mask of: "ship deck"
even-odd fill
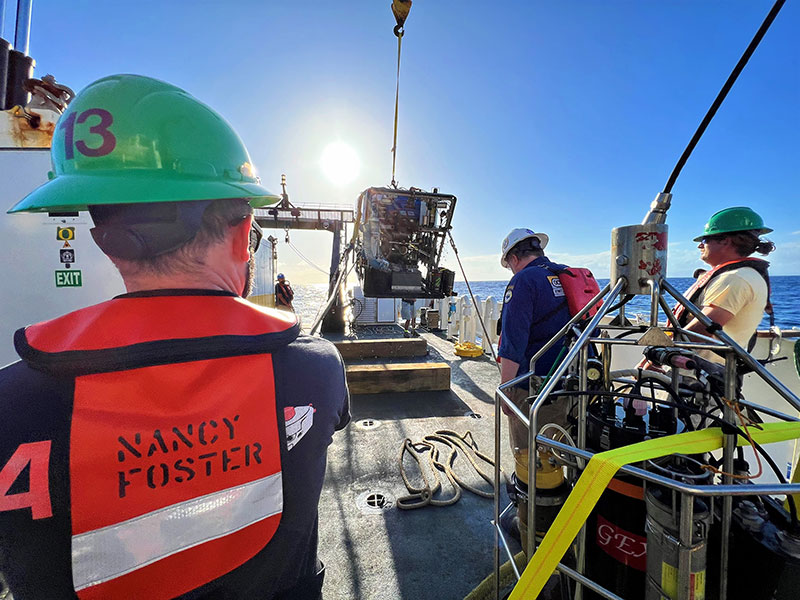
[[[494,456],[494,391],[499,382],[499,371],[490,357],[462,358],[455,355],[453,344],[441,334],[421,333],[428,346],[428,357],[393,358],[390,362],[445,362],[451,366],[451,387],[449,391],[353,395],[351,399],[352,424],[336,434],[329,450],[327,474],[320,505],[320,556],[327,568],[324,590],[324,600],[354,599],[373,600],[423,599],[462,600],[493,570],[493,501],[467,492],[452,506],[399,510],[396,499],[407,494],[398,463],[404,439],[418,440],[443,428],[472,435],[483,453]],[[770,363],[768,368],[795,393],[800,393],[800,381],[794,362],[794,335],[788,334],[775,356],[785,359]],[[796,414],[753,374],[745,376],[745,397],[789,414]],[[325,336],[335,340],[403,337],[399,326],[381,326],[359,330],[357,337]],[[770,445],[780,464],[794,464],[797,449],[792,442]],[[462,457],[455,464],[456,472],[481,489],[490,490],[490,486],[477,476]],[[514,465],[503,430],[501,447],[502,467],[510,475]],[[757,358],[768,357],[772,338],[761,336],[753,353]],[[405,463],[414,485],[422,484],[416,464],[406,456]],[[615,360],[633,364],[639,359],[640,349],[629,349],[635,356],[617,353]],[[383,508],[371,507],[365,499],[374,494],[387,499]],[[501,509],[509,503],[504,484],[501,488]],[[546,589],[542,597],[560,598],[556,589]],[[775,479],[769,471],[758,482],[767,483]],[[450,497],[452,490],[447,486],[441,496]]]
[[[483,454],[494,456],[494,390],[499,382],[499,371],[490,357],[462,358],[455,355],[453,344],[437,334],[423,332],[420,336],[428,342],[428,361],[447,362],[451,368],[451,389],[447,391],[352,395],[351,402],[352,424],[336,434],[329,450],[327,473],[319,509],[320,533],[320,558],[326,565],[325,600],[356,598],[365,600],[392,599],[462,599],[493,570],[493,501],[465,491],[458,503],[446,507],[431,506],[410,510],[398,509],[396,499],[408,493],[399,470],[399,456],[406,437],[415,441],[444,428],[463,434],[470,431]],[[454,470],[474,486],[489,491],[491,486],[481,479],[462,456],[456,459]],[[325,336],[334,340],[402,336],[400,327],[383,326],[358,332],[358,338]],[[414,485],[422,485],[416,463],[406,456],[407,469]],[[373,507],[364,500],[371,494],[380,494],[387,502],[383,508]],[[512,457],[503,447],[503,469],[510,473]],[[391,362],[418,362],[426,358],[415,357]],[[440,495],[447,499],[453,494],[448,485]],[[502,507],[508,502],[502,485]],[[491,475],[491,466],[482,463],[484,470]]]

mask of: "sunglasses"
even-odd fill
[[[707,237],[703,237],[700,241],[703,245],[707,245],[710,242],[718,242],[723,240],[725,236],[705,236]]]
[[[249,245],[253,253],[257,252],[260,246],[261,241],[263,237],[263,230],[254,217],[253,218],[249,235]],[[240,218],[235,219],[230,222],[230,226],[235,226],[241,223],[242,220],[246,219],[249,215],[245,215]]]
[[[258,251],[261,241],[263,237],[263,232],[261,227],[253,217],[251,228],[249,234],[250,246],[254,254]]]

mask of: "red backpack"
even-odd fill
[[[542,264],[542,267],[558,276],[558,280],[566,298],[570,316],[574,316],[588,304],[600,291],[599,285],[591,271],[587,268],[579,268],[569,267],[559,270]],[[602,300],[598,300],[581,319],[585,321],[591,319],[597,312],[602,304]],[[541,320],[543,321],[551,317],[560,307],[544,316]],[[500,335],[500,328],[502,320],[502,314],[498,324],[498,335]],[[501,361],[498,356],[497,362]]]
[[[566,297],[570,315],[574,316],[588,304],[600,291],[599,285],[592,273],[588,268],[577,268],[569,267],[561,271],[556,272],[562,288]],[[588,319],[594,316],[602,304],[602,300],[593,305],[583,318]]]

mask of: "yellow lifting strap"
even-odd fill
[[[597,454],[593,456],[526,568],[508,600],[531,600],[537,597],[583,525],[610,481],[621,466],[676,453],[695,454],[718,450],[723,446],[724,436],[720,428],[707,429],[653,439]],[[760,430],[751,430],[752,439],[763,444],[800,438],[800,422],[763,423]],[[749,443],[745,437],[737,436],[737,445],[745,445]]]

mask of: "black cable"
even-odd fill
[[[730,427],[735,427],[735,425],[721,419],[698,409],[695,409],[683,403],[674,403],[648,397],[638,394],[619,393],[615,391],[599,390],[579,391],[559,390],[551,393],[550,397],[554,397],[569,395],[579,395],[583,394],[596,396],[611,397],[615,399],[622,398],[640,400],[651,402],[678,409],[679,411],[703,415],[706,415],[713,420]],[[689,418],[683,418],[682,421],[687,429],[693,430],[694,427]]]
[[[770,466],[782,484],[788,483],[785,478],[770,455],[756,442],[747,436],[745,431],[738,427],[740,426],[733,424],[737,434],[749,440],[753,446],[762,456]],[[791,494],[787,494],[792,521],[792,532],[796,532],[800,531],[800,524],[794,499]],[[711,412],[700,412],[704,418],[711,418],[712,420],[731,425],[728,421],[713,416]],[[717,409],[722,411],[722,400],[716,393],[710,392],[711,396],[718,405]],[[737,447],[740,458],[743,458],[743,447]]]
[[[678,161],[669,178],[662,193],[670,193],[674,184],[682,169],[699,140],[720,106],[772,23],[786,0],[777,0],[725,83]]]
[[[647,326],[638,326],[637,328],[622,332],[614,337],[613,339],[621,339],[634,334],[639,333],[643,333],[647,330]]]
[[[670,385],[654,377],[647,376],[636,379],[638,380],[633,385],[634,393],[641,393],[641,384],[647,382],[652,385],[654,383],[658,385],[674,399],[677,403],[685,404],[677,391]],[[655,392],[654,391],[651,386],[651,392]]]
[[[551,393],[551,397],[569,395],[575,395],[583,393],[599,396],[609,396],[615,398],[627,398],[643,400],[664,406],[676,408],[681,411],[697,414],[709,419],[724,430],[733,429],[737,435],[749,440],[746,432],[736,424],[714,415],[710,412],[694,408],[683,403],[668,402],[658,399],[648,398],[640,394],[628,394],[604,390],[592,390],[585,392],[579,392],[564,390],[559,390]],[[771,456],[756,442],[752,439],[752,445],[763,457],[773,470],[782,485],[788,483]],[[791,494],[787,494],[787,500],[792,521],[792,533],[800,532],[800,523],[794,498]],[[687,428],[694,429],[690,420],[682,420]]]
[[[617,310],[628,303],[632,299],[636,296],[633,294],[626,294],[621,301],[614,305],[608,310],[606,314],[609,314]]]
[[[775,473],[781,483],[786,485],[787,481],[772,458],[757,442],[753,441],[753,445],[756,449],[768,463]],[[791,529],[794,534],[800,531],[800,522],[798,522],[798,516],[795,501],[792,494],[787,494],[787,500],[789,504],[789,510],[792,520],[792,524]]]
[[[359,318],[363,311],[365,307],[364,303],[360,300],[357,298],[353,298],[352,300],[353,304],[359,307],[360,309],[357,314],[355,314],[352,318],[353,321],[355,321]]]
[[[576,392],[565,390],[551,392],[551,397],[555,396],[572,395],[583,393],[590,393],[596,396],[611,396],[615,398],[626,398],[639,399],[699,415],[711,420],[725,429],[727,427],[734,429],[736,434],[741,436],[745,439],[750,439],[754,448],[759,452],[775,473],[781,484],[788,483],[771,456],[756,442],[747,436],[746,432],[737,425],[714,415],[710,412],[694,408],[682,403],[678,404],[657,399],[648,398],[639,394],[627,394],[604,390],[594,390],[587,392]],[[792,522],[791,529],[792,533],[800,532],[800,523],[794,498],[790,493],[786,495]],[[683,420],[684,424],[689,428],[694,429],[690,421]],[[738,450],[743,452],[742,447],[738,447]]]

